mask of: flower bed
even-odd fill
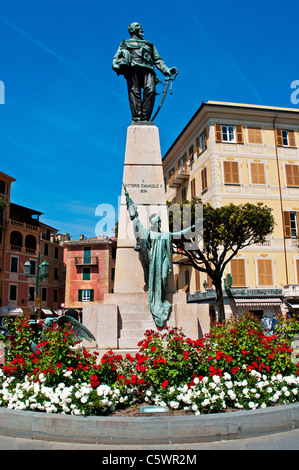
[[[187,338],[179,329],[173,328],[160,331],[146,330],[144,338],[138,345],[140,350],[135,356],[127,355],[123,357],[110,351],[98,361],[96,353],[91,354],[82,346],[69,328],[62,329],[55,326],[42,330],[36,340],[28,322],[21,317],[8,326],[10,335],[6,342],[4,366],[0,369],[0,405],[8,408],[80,415],[95,415],[108,414],[118,409],[130,407],[143,403],[166,406],[171,410],[187,410],[196,414],[221,412],[228,409],[247,410],[294,402],[298,401],[299,374],[299,364],[293,364],[290,357],[291,353],[290,342],[299,329],[296,321],[281,319],[274,336],[265,336],[256,317],[245,315],[239,319],[233,319],[212,329],[210,334],[198,340]],[[33,339],[38,344],[34,355],[30,348],[30,343]]]

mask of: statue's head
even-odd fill
[[[155,213],[154,213],[149,217],[150,225],[151,223],[150,230],[157,232],[160,232],[161,226],[161,219],[159,215]]]
[[[129,33],[131,36],[134,35],[138,36],[142,38],[144,36],[144,32],[143,29],[139,23],[136,22],[129,24],[128,29]]]

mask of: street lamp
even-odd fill
[[[38,253],[37,271],[36,275],[34,275],[30,274],[31,268],[31,263],[28,261],[24,263],[24,271],[26,278],[29,277],[36,278],[36,296],[35,294],[36,299],[39,298],[39,288],[40,280],[46,277],[48,278],[50,265],[47,261],[45,261],[40,264],[40,253]],[[38,308],[35,302],[35,321],[37,321],[37,312]]]

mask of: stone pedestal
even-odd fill
[[[83,308],[83,323],[96,337],[96,343],[84,345],[103,351],[111,349],[126,352],[137,350],[137,344],[144,336],[144,332],[148,329],[156,329],[148,304],[148,298],[147,287],[144,281],[144,275],[139,253],[134,250],[136,242],[133,230],[133,225],[127,210],[124,187],[122,191],[119,220],[114,289],[114,294],[106,294],[103,304],[91,305]],[[145,228],[150,228],[149,216],[154,213],[159,213],[162,222],[161,227],[162,232],[169,230],[160,145],[158,128],[153,124],[132,125],[128,127],[123,177],[123,182],[132,200],[136,204],[140,221]],[[173,273],[170,273],[168,281],[167,295],[172,304],[172,310],[166,325],[182,327],[184,332],[193,339],[198,338],[198,305],[186,303],[186,294],[175,294]]]

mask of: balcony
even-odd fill
[[[87,266],[98,265],[98,257],[96,256],[90,256],[88,257],[75,257],[74,262],[75,262],[75,266]]]
[[[286,284],[288,285],[284,285],[284,296],[286,300],[295,298],[299,298],[299,284]]]
[[[179,166],[169,178],[168,183],[169,187],[174,188],[180,187],[182,183],[189,178],[189,167],[185,164],[180,166]]]

